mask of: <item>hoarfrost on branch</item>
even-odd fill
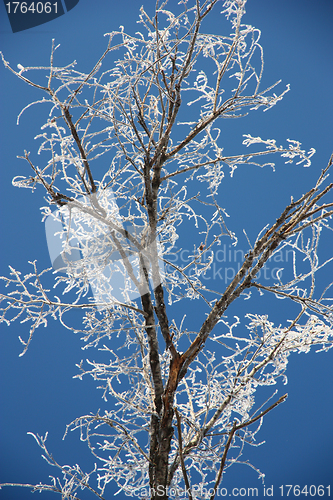
[[[48,67],[26,67],[18,63],[18,73],[2,56],[5,66],[26,84],[34,86],[47,96],[31,104],[50,105],[48,118],[38,136],[40,167],[27,151],[23,157],[33,172],[31,176],[15,176],[13,185],[34,190],[43,188],[48,204],[42,209],[45,220],[53,216],[56,230],[51,234],[60,241],[59,258],[49,281],[34,261],[31,273],[23,275],[11,267],[9,277],[2,277],[6,288],[2,296],[1,320],[9,324],[17,319],[30,325],[28,337],[21,340],[25,354],[38,326],[47,326],[51,317],[82,337],[85,349],[96,348],[108,355],[108,363],[88,360],[78,363],[79,379],[90,374],[98,383],[108,408],[105,412],[80,416],[66,430],[78,429],[97,461],[93,471],[84,473],[79,466],[60,465],[46,448],[46,437],[34,436],[48,462],[62,471],[62,478],[54,478],[50,485],[25,485],[36,491],[52,490],[73,499],[80,488],[91,490],[97,498],[104,498],[111,481],[125,494],[148,487],[151,498],[168,498],[167,490],[204,483],[216,488],[228,467],[243,460],[247,445],[258,446],[257,436],[263,417],[287,396],[259,405],[256,398],[262,386],[275,386],[280,378],[283,382],[290,352],[308,352],[312,346],[323,351],[332,347],[332,311],[329,282],[322,291],[315,287],[316,273],[325,266],[332,266],[332,257],[321,263],[318,256],[319,239],[331,228],[333,205],[326,196],[333,186],[327,181],[332,159],[322,171],[316,184],[297,200],[293,199],[272,224],[261,230],[229,284],[204,280],[213,265],[214,256],[225,240],[237,245],[237,234],[226,224],[227,210],[219,205],[219,187],[225,175],[242,165],[275,166],[272,155],[309,167],[314,150],[305,151],[297,140],[287,139],[285,146],[247,134],[242,143],[251,150],[230,157],[224,154],[220,120],[240,117],[257,109],[270,110],[290,88],[274,93],[275,84],[262,91],[263,51],[259,43],[260,31],[242,22],[246,0],[224,1],[228,35],[204,34],[203,21],[222,7],[218,0],[181,1],[171,13],[167,1],[159,2],[152,16],[142,6],[139,19],[140,32],[130,36],[122,29],[107,34],[107,48],[89,74],[78,72],[75,61],[65,67],[57,66],[54,41]],[[263,300],[269,294],[295,303],[295,316],[275,326],[266,315],[250,314],[231,323],[226,314],[231,302],[256,294]],[[293,252],[293,271],[284,282],[278,271],[273,285],[266,285],[259,276],[267,261],[283,249]],[[172,309],[181,300],[185,311],[197,311],[195,329],[188,329],[186,314],[181,318]],[[183,227],[194,236],[186,264],[180,258]],[[74,326],[70,312],[77,309],[84,317]]]

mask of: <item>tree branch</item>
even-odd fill
[[[183,446],[182,442],[181,423],[181,418],[177,409],[176,407],[175,410],[177,421],[178,434],[179,448],[179,453],[180,461],[184,479],[185,485],[189,500],[192,500],[191,488],[189,482],[183,456]]]
[[[269,408],[262,412],[257,416],[241,424],[237,424],[234,420],[233,426],[229,434],[228,438],[221,461],[220,466],[216,480],[213,490],[213,494],[211,495],[210,500],[214,500],[217,490],[217,488],[221,480],[226,461],[228,452],[230,448],[234,434],[239,430],[250,425],[260,419],[269,412],[281,403],[285,401],[288,396],[287,393],[279,398],[279,400],[272,404]]]

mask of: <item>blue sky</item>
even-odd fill
[[[267,86],[282,78],[281,90],[290,82],[291,90],[279,104],[265,114],[259,111],[241,120],[225,121],[221,125],[226,153],[235,154],[241,150],[242,133],[277,139],[281,145],[288,138],[300,140],[305,149],[315,148],[317,152],[309,169],[277,161],[277,171],[247,167],[236,172],[235,179],[226,178],[220,193],[238,232],[245,226],[252,239],[266,223],[274,221],[293,194],[295,198],[310,188],[332,152],[332,41],[333,3],[325,0],[249,0],[244,21],[261,29],[265,60],[263,86]],[[26,355],[20,358],[21,346],[17,335],[25,335],[27,325],[13,324],[11,328],[1,325],[1,449],[0,482],[48,482],[48,476],[58,472],[40,458],[40,450],[27,432],[44,433],[49,430],[49,449],[61,463],[80,463],[89,470],[94,462],[77,434],[71,433],[65,441],[61,440],[67,424],[79,415],[103,408],[102,393],[96,390],[92,380],[81,381],[72,378],[77,372],[76,363],[87,355],[80,350],[80,340],[53,321],[47,328],[38,329]],[[274,496],[281,496],[278,487],[283,484],[320,485],[327,486],[332,478],[333,462],[333,433],[331,424],[333,407],[333,350],[328,353],[295,355],[290,358],[287,374],[289,385],[278,390],[289,393],[288,401],[266,417],[258,440],[266,440],[266,445],[248,451],[245,455],[266,474],[266,486],[274,485]],[[22,107],[39,95],[35,89],[29,88],[4,69],[0,67],[1,147],[0,159],[1,171],[1,275],[8,275],[8,264],[25,273],[29,271],[27,261],[37,259],[39,269],[50,266],[40,208],[44,203],[40,190],[32,195],[28,190],[19,190],[11,185],[12,176],[26,173],[27,165],[17,158],[25,149],[34,152],[36,147],[33,137],[39,133],[46,112],[39,106],[25,112],[18,127],[15,119]],[[19,63],[25,66],[48,65],[52,37],[61,45],[56,54],[60,65],[76,60],[81,71],[89,70],[107,45],[103,34],[124,25],[127,32],[137,31],[136,19],[141,2],[148,10],[154,8],[155,0],[136,1],[80,0],[79,4],[68,13],[46,24],[13,34],[6,15],[4,3],[0,5],[0,48],[14,68]],[[229,470],[223,481],[224,487],[262,487],[255,472],[248,467],[237,465]],[[261,310],[249,311],[243,303],[237,311],[267,313],[277,323],[282,312],[282,302],[270,300]],[[0,490],[0,500],[24,500],[32,496],[27,489]],[[212,32],[221,33],[229,30],[229,25],[219,16],[211,16],[206,29]],[[243,204],[233,203],[235,181]],[[322,257],[333,248],[333,244],[323,249]],[[56,498],[50,494],[43,494],[43,498]]]

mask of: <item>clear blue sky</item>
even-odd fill
[[[237,195],[233,191],[233,180],[227,179],[221,191],[228,213],[237,221],[239,233],[245,226],[252,237],[267,223],[275,220],[292,195],[297,196],[309,189],[332,152],[332,115],[333,48],[332,43],[333,3],[328,0],[249,0],[244,21],[261,29],[265,58],[264,87],[282,78],[281,91],[288,82],[292,88],[282,102],[266,113],[258,112],[240,120],[223,122],[222,127],[225,153],[236,154],[240,151],[241,137],[244,133],[277,139],[278,143],[285,144],[285,138],[299,139],[307,150],[314,146],[317,152],[309,169],[277,163],[276,173],[250,166],[236,172]],[[1,449],[0,482],[48,482],[48,476],[58,472],[40,458],[40,450],[27,432],[44,433],[49,430],[49,448],[60,463],[79,463],[85,468],[92,468],[93,461],[77,433],[70,434],[65,441],[60,440],[67,424],[79,415],[103,408],[102,393],[96,390],[92,380],[80,381],[72,378],[77,372],[76,363],[87,355],[80,350],[80,340],[53,321],[47,328],[38,329],[26,356],[18,358],[21,348],[17,335],[26,336],[27,325],[15,323],[10,329],[1,324]],[[295,355],[290,358],[287,374],[289,385],[278,390],[290,393],[288,400],[266,418],[258,439],[267,441],[265,445],[248,451],[244,454],[266,474],[266,486],[274,485],[274,498],[279,496],[278,486],[285,484],[330,485],[333,496],[333,437],[332,424],[333,402],[333,350],[328,353]],[[35,89],[29,88],[4,69],[0,68],[1,90],[1,150],[0,157],[1,179],[1,275],[8,275],[8,263],[23,273],[29,272],[27,261],[37,259],[39,269],[50,266],[44,231],[39,209],[44,203],[40,190],[32,195],[28,190],[19,190],[11,185],[12,176],[27,173],[27,165],[16,157],[26,149],[35,153],[36,145],[32,138],[39,133],[46,112],[40,107],[31,108],[23,115],[20,125],[16,126],[16,116],[25,105],[39,95]],[[141,2],[147,9],[155,7],[155,0],[97,0],[81,0],[77,6],[61,17],[41,26],[12,34],[4,4],[0,4],[0,48],[14,68],[19,63],[25,66],[48,65],[52,37],[61,44],[56,57],[61,65],[77,60],[79,70],[88,71],[105,48],[106,40],[102,35],[124,25],[126,32],[137,31],[136,19]],[[222,483],[226,487],[262,487],[255,472],[246,466],[237,465],[229,470]],[[231,313],[255,312],[266,313],[278,323],[283,303],[270,301],[268,306],[255,311],[247,310],[245,305]],[[27,489],[0,490],[0,500],[24,500],[32,497]],[[218,33],[229,32],[229,26],[220,16],[212,16],[209,22],[209,31]],[[242,205],[231,204],[234,196],[242,196]],[[333,247],[333,243],[322,252],[327,255]],[[54,494],[43,494],[42,498],[55,498]],[[79,494],[80,498],[87,499],[92,496]]]

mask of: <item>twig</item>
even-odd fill
[[[175,408],[175,412],[177,420],[178,435],[179,447],[179,454],[181,466],[185,483],[186,489],[188,496],[189,500],[193,500],[192,497],[190,486],[185,466],[183,455],[182,433],[181,432],[181,418],[177,409],[178,408]]]
[[[272,404],[269,408],[265,410],[255,417],[241,424],[237,425],[236,420],[234,423],[229,435],[224,451],[221,461],[220,467],[210,500],[214,499],[217,489],[221,479],[226,460],[228,451],[229,451],[233,437],[236,431],[252,424],[263,417],[266,414],[273,409],[278,405],[286,400],[288,393],[279,398],[279,400]]]

